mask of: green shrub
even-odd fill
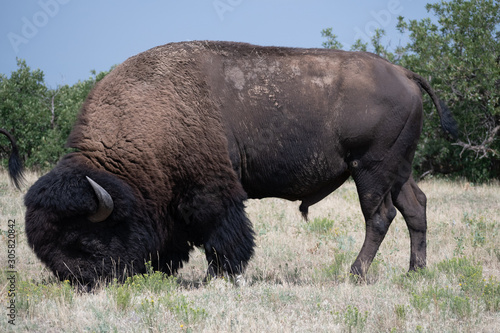
[[[147,273],[143,274],[139,274],[129,277],[124,281],[123,286],[126,286],[130,288],[132,292],[137,293],[149,292],[157,294],[161,292],[171,292],[177,289],[178,285],[177,278],[166,274],[159,271],[155,271],[151,265],[151,262],[147,262],[146,267]]]
[[[495,279],[497,278],[490,277],[487,283],[485,283],[482,295],[481,295],[486,307],[487,311],[500,312],[500,283]]]
[[[61,282],[56,280],[50,281],[35,282],[33,281],[20,280],[17,287],[16,300],[17,309],[21,311],[33,311],[37,304],[43,301],[52,300],[59,302],[62,304],[68,305],[72,304],[74,298],[77,293],[74,287],[70,284],[69,279]]]
[[[333,220],[326,218],[314,218],[313,220],[305,223],[304,227],[308,232],[312,233],[325,234],[329,234],[331,233],[335,223]]]
[[[340,322],[344,324],[348,332],[363,332],[366,324],[368,315],[368,311],[361,313],[356,306],[348,305],[345,310],[341,313],[337,313],[337,317]]]
[[[484,286],[482,271],[482,267],[480,264],[476,264],[472,263],[469,259],[465,258],[452,258],[452,259],[441,261],[437,266],[440,271],[457,277],[461,290],[466,293],[481,294]]]
[[[339,251],[335,253],[331,264],[315,272],[315,277],[320,280],[323,280],[343,282],[349,277],[349,266],[354,260],[356,255],[352,252]]]

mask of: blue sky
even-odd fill
[[[331,27],[342,43],[348,48],[356,38],[368,39],[376,27],[387,31],[387,42],[394,47],[405,42],[405,38],[395,28],[399,14],[408,19],[420,19],[431,15],[425,10],[425,3],[437,1],[403,0],[370,0],[344,1],[322,0],[302,1],[288,0],[193,0],[180,1],[164,0],[107,0],[103,1],[61,0],[11,0],[0,3],[0,72],[8,76],[16,69],[16,57],[24,59],[31,68],[44,70],[46,84],[53,88],[66,84],[71,85],[90,76],[90,70],[102,71],[122,62],[129,57],[152,47],[171,42],[190,40],[225,40],[246,42],[263,45],[303,47],[320,47],[324,40],[321,36],[321,29]]]

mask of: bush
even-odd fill
[[[16,138],[20,153],[27,168],[46,170],[54,166],[62,155],[70,151],[65,146],[66,140],[76,119],[77,114],[89,92],[94,87],[95,83],[102,79],[108,72],[102,72],[98,74],[94,71],[89,79],[85,81],[80,81],[72,86],[64,85],[54,90],[46,87],[44,81],[44,73],[40,70],[31,70],[24,60],[18,60],[18,70],[11,73],[10,79],[0,73],[0,128],[4,128]],[[5,148],[0,150],[0,158],[4,167],[6,167],[11,148],[5,136],[0,136],[0,146]]]

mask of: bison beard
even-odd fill
[[[163,45],[132,57],[116,68],[95,86],[84,104],[68,141],[76,151],[64,157],[53,170],[35,183],[25,197],[27,238],[35,253],[60,279],[68,279],[90,286],[101,279],[123,278],[146,270],[145,261],[151,261],[153,268],[173,275],[189,258],[189,252],[195,247],[203,247],[209,264],[207,275],[241,274],[254,253],[254,233],[244,211],[244,201],[248,198],[276,197],[301,201],[300,210],[306,218],[308,208],[330,194],[351,176],[355,181],[366,226],[365,242],[350,272],[364,276],[398,209],[405,218],[411,237],[410,270],[426,266],[426,198],[411,177],[411,166],[423,120],[421,88],[430,95],[441,117],[443,127],[453,135],[457,126],[425,80],[416,74],[369,53],[354,53],[330,50],[262,47],[247,44],[218,42],[190,42]]]

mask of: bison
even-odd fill
[[[27,240],[39,259],[59,277],[88,285],[146,271],[145,262],[150,261],[154,269],[173,274],[187,261],[194,247],[204,248],[208,265],[207,276],[241,274],[254,253],[254,232],[244,210],[244,201],[249,198],[275,197],[301,201],[300,211],[307,218],[308,207],[320,201],[351,177],[355,181],[366,226],[366,236],[360,252],[351,269],[351,273],[363,276],[371,263],[398,209],[405,218],[411,238],[410,270],[426,266],[426,197],[412,178],[411,166],[423,122],[422,89],[429,94],[437,109],[444,129],[452,134],[456,134],[456,125],[448,110],[421,76],[369,53],[321,49],[263,47],[241,43],[197,41],[163,45],[131,57],[112,71],[94,87],[84,103],[67,143],[74,151],[63,157],[54,169],[41,177],[25,195]]]

